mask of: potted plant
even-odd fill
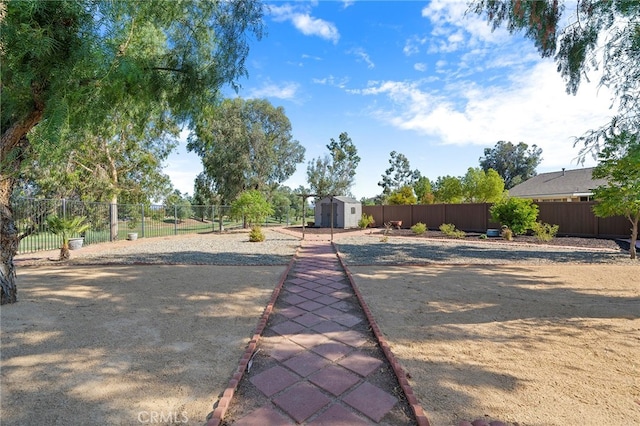
[[[91,225],[86,222],[86,217],[82,216],[75,216],[71,218],[62,218],[54,215],[47,218],[48,227],[51,232],[56,235],[60,235],[62,239],[62,243],[59,260],[66,260],[70,258],[70,244],[71,240],[79,240],[79,246],[75,246],[72,248],[80,248],[82,245],[83,238],[71,238],[74,236],[79,235],[89,229]]]

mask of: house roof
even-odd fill
[[[581,168],[583,169],[567,170],[539,174],[512,188],[508,191],[510,196],[525,198],[548,197],[585,196],[593,194],[593,189],[599,186],[607,183],[607,179],[593,179],[592,174],[593,168]]]

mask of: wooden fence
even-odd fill
[[[442,223],[453,223],[458,229],[468,232],[479,232],[484,233],[489,228],[500,228],[500,224],[492,221],[489,210],[492,204],[488,203],[469,203],[464,204],[404,205],[385,205],[363,206],[362,212],[373,216],[376,226],[381,226],[388,221],[402,221],[402,228],[408,228],[419,222],[423,223],[430,229],[437,230]],[[629,238],[631,231],[631,223],[624,217],[620,216],[605,218],[598,218],[593,212],[592,208],[595,202],[538,202],[539,211],[538,220],[553,225],[559,225],[558,236],[594,237],[599,238]]]

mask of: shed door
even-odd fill
[[[321,204],[321,216],[322,220],[321,227],[331,227],[331,213],[330,206],[333,206],[333,217],[334,221],[333,228],[337,227],[337,220],[338,214],[337,207],[337,203],[330,204]]]

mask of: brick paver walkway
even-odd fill
[[[217,410],[208,425],[231,424],[236,426],[267,425],[361,425],[382,423],[400,425],[417,424],[416,418],[388,361],[371,331],[368,321],[330,242],[305,242],[290,268],[271,314],[235,392],[224,392],[233,396],[223,419],[216,418],[225,410]],[[421,424],[429,423],[423,418]]]

